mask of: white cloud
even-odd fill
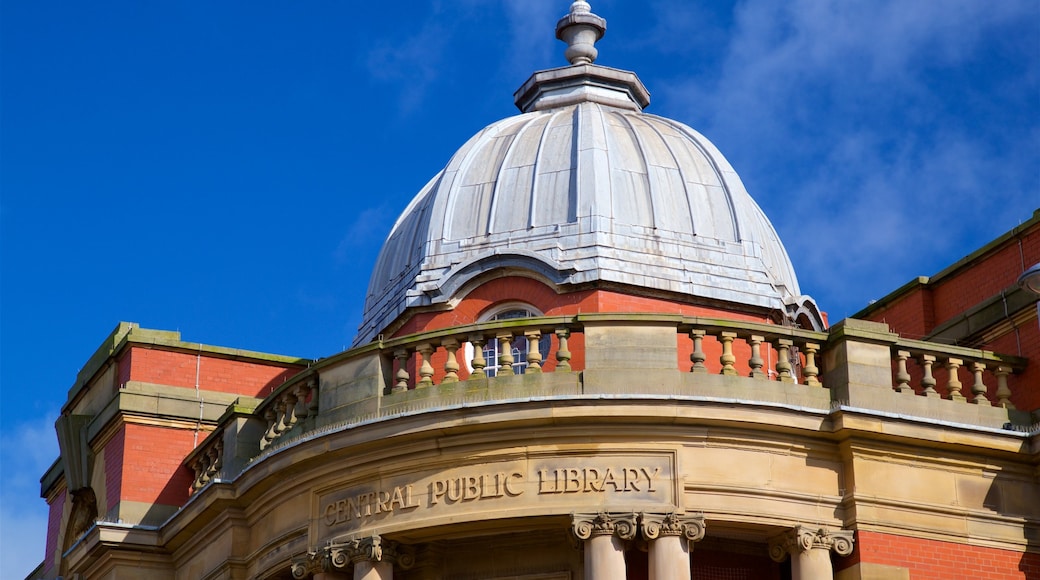
[[[44,556],[48,511],[46,502],[39,497],[39,479],[59,455],[54,426],[54,417],[47,417],[34,422],[5,426],[5,437],[0,440],[0,529],[0,566],[3,578],[23,578],[42,561]]]
[[[917,275],[927,275],[958,258],[958,248],[976,247],[1006,230],[1040,202],[1035,171],[1040,131],[1037,118],[1007,120],[999,99],[1035,99],[1038,88],[1034,29],[1040,22],[1040,10],[1034,2],[961,0],[942,2],[796,0],[784,3],[750,0],[738,4],[728,42],[715,48],[720,67],[703,76],[678,75],[661,88],[672,110],[664,114],[687,120],[721,146],[780,232],[799,272],[803,291],[829,296],[832,303],[820,302],[823,309],[838,308],[837,316],[851,313]],[[1001,88],[976,87],[976,83],[996,83]],[[991,63],[986,58],[1010,59]]]

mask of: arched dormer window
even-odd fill
[[[543,316],[541,312],[528,304],[516,302],[511,302],[500,305],[486,312],[480,317],[480,321],[490,321],[536,317]],[[516,336],[511,345],[511,349],[514,361],[512,367],[515,374],[525,374],[528,364],[527,360],[528,344],[526,337]],[[483,356],[487,364],[484,370],[488,377],[493,377],[498,374],[499,366],[499,343],[497,339],[489,339],[485,344],[483,350]],[[548,358],[551,345],[551,337],[547,335],[540,339],[538,349],[542,355],[543,362]],[[464,349],[464,359],[468,370],[472,372],[473,347],[470,343],[466,343]]]

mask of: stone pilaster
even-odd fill
[[[691,580],[690,543],[703,539],[705,532],[704,516],[699,514],[682,516],[673,513],[665,514],[652,514],[644,513],[640,515],[642,535],[648,542],[649,580]]]
[[[576,514],[572,516],[572,531],[577,538],[583,541],[584,553],[584,579],[589,580],[625,580],[627,575],[624,553],[625,542],[635,538],[638,528],[637,517],[635,513],[621,514],[598,513],[600,514]]]
[[[833,569],[829,555],[832,550],[840,556],[850,555],[853,547],[853,532],[844,530],[834,531],[797,526],[795,528],[771,540],[769,552],[773,561],[782,562],[789,554],[792,559],[792,580],[813,580],[833,578]]]

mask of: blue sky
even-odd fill
[[[392,222],[413,196],[467,138],[491,122],[516,113],[511,94],[533,71],[565,64],[552,29],[570,2],[464,0],[423,2],[4,2],[0,19],[0,424],[0,577],[22,577],[43,558],[46,513],[37,480],[58,453],[52,425],[79,368],[119,320],[181,332],[185,340],[307,357],[328,356],[350,345],[359,322],[370,269]],[[593,0],[593,10],[609,21],[598,64],[637,71],[653,96],[649,112],[681,120],[708,136],[728,157],[787,245],[803,288],[836,321],[917,276],[932,274],[1030,217],[1040,203],[1040,4],[1033,0],[758,0],[697,2]]]

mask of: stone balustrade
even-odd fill
[[[571,371],[570,337],[573,331],[581,328],[572,317],[539,317],[488,322],[421,334],[418,339],[407,337],[384,342],[382,350],[392,356],[394,369],[392,383],[386,394],[402,392],[411,389],[458,382],[467,379],[483,379],[489,377],[488,369],[494,369],[496,376],[512,376],[516,374]],[[498,360],[485,360],[485,348],[492,342],[497,344]],[[551,352],[547,354],[542,352],[543,337],[551,337]],[[471,358],[464,358],[465,351],[473,354]],[[523,351],[518,350],[517,344],[523,345]]]
[[[1013,409],[1010,376],[1025,369],[1025,359],[977,350],[899,338],[883,324],[847,319],[822,332],[754,322],[677,315],[598,313],[490,321],[381,340],[326,358],[284,384],[246,414],[235,415],[235,428],[208,437],[185,463],[195,473],[193,489],[204,487],[221,469],[233,475],[289,433],[301,436],[308,431],[468,405],[546,397],[673,396],[710,400],[729,399],[817,408],[822,412],[838,407],[998,428],[1036,423],[1031,414]],[[234,449],[231,468],[223,457],[225,449]],[[497,360],[486,360],[491,345],[497,345]]]
[[[194,472],[190,493],[194,493],[218,477],[223,465],[224,446],[223,444],[222,429],[218,429],[199,446],[191,455],[186,462]]]
[[[702,318],[685,318],[679,329],[686,330],[692,343],[690,373],[711,373],[706,352],[706,343],[711,342],[720,346],[717,369],[718,374],[731,376],[744,375],[754,379],[803,384],[814,387],[823,387],[820,378],[819,355],[828,338],[827,333],[759,323],[727,321]],[[735,346],[744,345],[745,358],[738,361]]]
[[[258,411],[266,422],[267,427],[259,446],[261,451],[265,449],[284,433],[296,425],[298,421],[317,414],[317,381],[311,377],[306,380],[300,381],[294,381],[279,389],[269,397]]]
[[[1008,375],[1024,369],[1024,361],[1015,357],[997,355],[988,351],[964,348],[917,340],[899,339],[892,347],[894,390],[905,394],[967,402],[980,405],[996,405],[1004,408],[1015,409],[1010,401],[1011,391],[1008,385]]]

